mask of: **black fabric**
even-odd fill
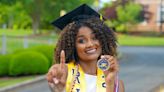
[[[93,16],[100,17],[99,13],[92,9],[92,8],[85,4],[82,5],[73,10],[69,12],[63,16],[52,22],[53,25],[62,30],[66,25],[74,21],[77,21],[89,18],[91,16]]]

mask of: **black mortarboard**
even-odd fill
[[[78,16],[87,15],[91,16],[100,17],[100,14],[98,13],[87,5],[86,4],[82,4],[82,5],[73,10],[69,12],[65,15],[52,22],[52,24],[62,30],[66,25],[72,22],[76,19],[76,20],[78,19],[74,17]],[[83,18],[85,18],[84,16]]]

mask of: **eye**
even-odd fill
[[[80,39],[79,38],[78,43],[85,43],[85,40],[84,39]]]

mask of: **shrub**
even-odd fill
[[[50,46],[46,45],[48,46],[45,45],[44,46],[40,46],[34,47],[31,49],[41,53],[47,57],[49,61],[49,68],[51,66],[53,62],[54,52],[54,46]]]
[[[49,68],[51,66],[53,62],[54,52],[54,46],[45,45],[43,46],[38,46],[30,48],[24,49],[19,49],[14,52],[15,53],[19,53],[27,51],[36,51],[41,53],[46,56],[49,62]]]
[[[18,49],[13,52],[15,54],[16,54],[28,51],[34,51],[30,48],[25,48],[27,49]]]
[[[47,72],[48,70],[48,59],[42,54],[38,52],[32,51],[24,51],[26,52],[22,52],[17,54],[13,56],[10,62],[9,69],[9,75],[13,76],[22,75],[40,74],[43,74]]]
[[[12,55],[1,55],[0,58],[0,76],[7,76],[8,75],[8,71],[10,60]]]

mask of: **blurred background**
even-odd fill
[[[163,26],[164,18],[164,0],[0,0],[0,89],[7,89],[1,92],[51,92],[45,79],[45,75],[50,67],[53,63],[54,58],[53,54],[55,53],[54,50],[57,41],[59,37],[60,32],[61,31],[51,25],[52,21],[72,10],[82,4],[85,3],[92,7],[94,9],[99,12],[107,19],[105,22],[111,29],[115,31],[118,38],[118,58],[120,62],[120,79],[124,80],[125,86],[125,92],[164,92],[164,75],[163,71],[164,61],[164,24]],[[14,85],[20,84],[26,81],[36,80],[42,76],[44,76],[43,79],[31,84],[26,85],[26,87],[21,86],[20,88],[16,87],[11,90],[6,90],[10,87]],[[38,85],[42,85],[39,88]]]

